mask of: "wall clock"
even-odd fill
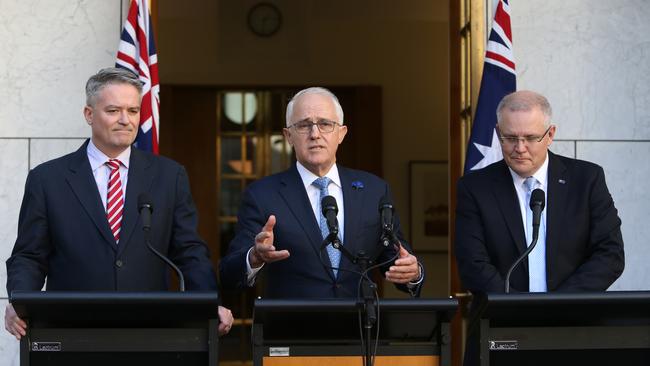
[[[258,36],[269,37],[278,32],[282,24],[282,15],[278,7],[273,4],[266,2],[262,2],[253,6],[248,13],[248,25],[251,31]]]

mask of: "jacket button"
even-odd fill
[[[336,288],[339,289],[343,286],[340,284],[336,284]]]
[[[123,264],[122,260],[120,260],[118,259],[115,263],[115,265],[119,268],[120,268],[124,265]]]

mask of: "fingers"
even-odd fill
[[[399,253],[399,257],[395,262],[396,265],[412,265],[416,263],[417,263],[417,258],[407,251],[404,247],[400,245]]]
[[[419,266],[416,257],[409,253],[404,247],[400,245],[399,257],[385,274],[387,280],[391,282],[403,284],[413,281],[419,278]]]
[[[287,250],[283,250],[277,251],[274,245],[274,238],[273,229],[277,220],[274,215],[270,215],[262,230],[255,237],[255,242],[251,264],[255,266],[261,265],[261,263],[270,263],[288,258],[290,254]]]
[[[218,308],[218,312],[220,323],[218,328],[218,332],[220,336],[228,333],[232,327],[233,321],[234,323],[234,318],[231,311],[227,308],[220,306]]]
[[[401,257],[405,257],[409,255],[410,253],[400,244],[399,256]]]
[[[393,266],[389,271],[385,273],[386,280],[394,283],[405,284],[411,282],[415,280],[419,277],[417,266],[414,268],[403,269],[403,266]]]
[[[255,238],[255,244],[265,245],[267,246],[272,245],[273,241],[273,232],[262,231],[256,235]]]
[[[265,263],[270,263],[288,258],[290,254],[289,254],[288,250],[283,250],[277,251],[274,246],[261,244],[261,245],[256,244],[254,249],[258,257]]]
[[[274,215],[270,215],[267,221],[260,232],[255,236],[255,240],[256,250],[260,250],[260,245],[268,246],[274,250],[272,246],[274,237],[273,232],[273,228],[276,222],[276,219]]]
[[[272,232],[274,226],[276,222],[276,219],[274,215],[270,215],[267,221],[262,229],[262,232]]]
[[[27,325],[25,321],[18,317],[12,305],[7,303],[5,314],[5,329],[19,340],[21,339],[21,337],[26,335],[26,331]]]

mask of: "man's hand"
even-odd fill
[[[276,222],[275,216],[271,215],[262,229],[262,231],[255,236],[255,244],[249,255],[249,262],[252,268],[258,268],[265,263],[270,263],[288,258],[290,254],[287,250],[283,250],[277,251],[273,245],[274,238],[273,229]]]
[[[218,330],[219,336],[227,334],[230,330],[232,326],[234,319],[232,313],[229,309],[219,305],[218,310],[218,314],[220,322]]]
[[[5,314],[5,329],[19,340],[21,339],[21,337],[26,335],[26,329],[27,325],[25,321],[18,317],[12,305],[9,302],[6,307]]]
[[[416,281],[421,277],[420,268],[416,257],[409,253],[400,243],[399,257],[385,274],[386,279],[391,282],[401,284],[405,284]]]

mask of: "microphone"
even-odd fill
[[[324,217],[325,216],[330,235],[338,236],[338,231],[339,231],[337,218],[338,208],[336,200],[333,196],[324,196],[321,202],[322,213]]]
[[[150,231],[151,227],[151,216],[153,209],[149,195],[145,192],[146,193],[141,193],[138,197],[138,209],[140,213],[142,220],[143,231]]]
[[[394,209],[387,196],[383,196],[380,201],[379,206],[379,210],[381,218],[382,226],[382,230],[388,230],[392,232],[393,228],[393,215]]]
[[[393,222],[393,217],[394,209],[387,196],[383,196],[380,200],[379,207],[380,219],[381,217],[382,233],[381,242],[384,247],[388,247],[392,241],[394,243]]]
[[[532,251],[537,243],[542,212],[545,207],[545,198],[544,191],[540,189],[535,189],[531,194],[529,205],[533,213],[532,222],[532,240],[530,245],[512,265],[507,272],[505,282],[505,293],[509,293],[510,287],[510,277],[513,271],[519,263],[521,263]]]
[[[157,256],[175,271],[179,279],[179,290],[183,293],[185,290],[185,283],[183,274],[177,266],[170,260],[151,245],[150,235],[151,227],[151,217],[153,210],[151,199],[148,193],[144,192],[138,196],[138,206],[145,238],[145,242],[148,248]]]
[[[529,205],[533,213],[532,222],[532,228],[533,230],[532,237],[535,242],[538,237],[541,218],[541,214],[545,206],[545,200],[544,191],[540,189],[535,189],[531,194]]]

